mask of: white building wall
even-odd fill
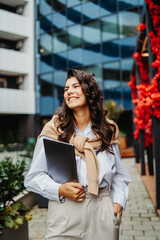
[[[0,9],[0,37],[2,37],[8,39],[15,40],[20,39],[24,39],[30,36],[30,29],[29,20],[27,17],[10,12],[3,10]]]
[[[24,6],[24,10],[22,15],[17,14],[2,10],[0,10],[0,38],[11,40],[23,40],[23,47],[18,51],[8,49],[0,48],[0,75],[11,76],[17,76],[20,83],[19,89],[0,88],[0,114],[14,114],[35,114],[35,101],[34,78],[34,0],[27,0]],[[13,4],[14,0],[11,1]]]
[[[0,108],[1,114],[33,114],[35,113],[35,109],[33,104],[34,100],[34,92],[16,89],[4,89],[0,88]]]

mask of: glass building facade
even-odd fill
[[[60,104],[63,98],[63,90],[65,82],[67,69],[72,68],[84,69],[86,71],[95,73],[95,78],[99,84],[105,99],[114,99],[118,104],[122,104],[126,110],[131,110],[131,93],[127,83],[130,78],[130,74],[133,62],[132,55],[134,53],[137,39],[137,31],[136,27],[140,22],[141,12],[144,0],[94,0],[90,1],[84,0],[36,0],[35,31],[36,60],[35,68],[36,78],[36,113],[43,118],[52,115],[55,110]]]

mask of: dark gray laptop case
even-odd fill
[[[43,139],[45,151],[46,158],[49,176],[56,182],[62,184],[69,181],[78,181],[76,164],[74,146],[71,144],[62,142],[55,140]]]

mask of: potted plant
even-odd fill
[[[25,189],[23,182],[24,182],[25,162],[24,160],[20,161],[19,160],[15,163],[13,163],[11,158],[9,157],[8,157],[1,161],[0,162],[0,190],[1,188],[0,195],[0,238],[1,240],[10,239],[14,239],[18,240],[22,239],[24,240],[28,240],[28,222],[26,222],[32,218],[29,212],[29,207],[25,206],[23,203],[15,201],[15,197],[22,193]],[[22,231],[22,235],[20,234]]]
[[[107,112],[108,119],[109,118],[114,121],[117,122],[120,116],[123,112],[123,108],[122,106],[118,106],[116,102],[115,101],[110,99],[110,100],[105,101],[104,104],[104,109],[107,110],[108,114]]]
[[[125,132],[121,131],[120,130],[121,144],[121,149],[126,149],[127,147],[126,134]]]

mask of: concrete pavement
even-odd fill
[[[120,231],[120,240],[160,240],[160,219],[157,215],[155,211],[152,203],[150,199],[135,165],[135,161],[134,158],[129,158],[125,159],[122,159],[123,163],[131,176],[132,180],[130,186],[129,197],[126,210],[123,215]],[[40,240],[44,239],[45,224],[45,220],[47,212],[47,209],[39,209],[37,204],[31,211],[33,218],[29,223],[29,240]]]

